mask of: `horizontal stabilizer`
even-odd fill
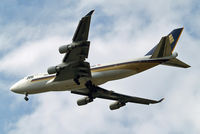
[[[185,68],[189,68],[191,66],[183,62],[176,58],[172,58],[174,59],[170,59],[170,60],[161,64],[166,65],[177,67]]]

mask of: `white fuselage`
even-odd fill
[[[73,79],[66,80],[62,81],[54,81],[56,74],[51,75],[47,74],[43,74],[39,75],[34,75],[26,77],[22,79],[16,83],[11,87],[11,91],[21,94],[33,94],[51,91],[67,91],[65,90],[71,91],[79,89],[84,89],[85,87],[86,89],[85,84],[88,80],[88,78],[84,78],[84,77],[79,79],[80,83],[80,85],[76,84]],[[116,63],[112,64],[102,65],[98,65],[91,68],[91,72],[92,76],[90,79],[95,85],[99,85],[104,83],[108,81],[120,79],[139,73],[155,66],[159,65],[161,62],[157,61],[155,62],[149,61],[150,57],[149,56],[145,56],[145,57],[134,60],[123,62]]]

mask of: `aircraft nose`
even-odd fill
[[[15,85],[12,85],[10,89],[11,91],[16,93],[17,91],[17,83],[13,84]]]
[[[25,81],[23,79],[19,81],[18,82],[11,86],[10,90],[15,93],[24,93],[25,87]]]

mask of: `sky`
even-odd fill
[[[195,134],[200,133],[200,104],[200,92],[199,90],[200,84],[199,80],[200,72],[199,52],[200,48],[200,0],[162,0],[158,1],[154,0],[114,0],[103,0],[99,1],[91,0],[79,0],[75,1],[71,0],[34,0],[30,1],[24,0],[2,0],[0,6],[0,134],[20,134],[24,133],[33,134],[46,134],[65,133],[76,134],[80,133],[87,134],[97,134],[112,133],[119,134],[123,133],[152,134]],[[64,56],[58,53],[59,46],[70,43],[79,20],[92,9],[96,9],[92,17],[89,39],[91,42],[88,61],[93,65],[133,59],[144,55],[160,41],[161,37],[166,35],[176,28],[184,27],[184,30],[178,43],[175,49],[179,54],[178,58],[191,65],[191,68],[185,69],[166,66],[161,65],[136,75],[120,80],[113,81],[102,85],[103,88],[121,93],[148,98],[155,99],[166,98],[163,102],[159,104],[149,106],[129,103],[125,106],[115,111],[110,111],[109,106],[113,101],[97,99],[93,102],[85,106],[78,107],[76,102],[81,96],[71,94],[70,92],[51,92],[34,95],[30,95],[28,103],[24,101],[24,96],[13,93],[9,90],[12,84],[28,75],[42,73],[46,73],[48,67],[59,64]]]

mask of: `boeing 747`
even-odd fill
[[[52,91],[71,91],[71,93],[86,96],[77,101],[78,106],[89,104],[88,103],[92,102],[95,98],[99,98],[112,100],[116,101],[109,106],[111,110],[119,109],[120,107],[125,106],[128,102],[148,105],[158,103],[164,99],[154,100],[121,94],[110,90],[107,90],[99,86],[109,81],[116,80],[128,77],[139,73],[156,66],[161,64],[166,65],[184,68],[188,68],[190,66],[176,58],[179,55],[175,52],[173,52],[175,47],[182,32],[184,28],[175,29],[166,36],[162,37],[159,43],[144,56],[140,58],[118,63],[113,64],[99,65],[91,67],[89,62],[87,61],[90,44],[90,41],[88,41],[88,37],[90,25],[91,17],[94,11],[92,10],[80,20],[77,28],[74,34],[71,44],[66,45],[59,47],[59,52],[65,55],[61,63],[61,64],[47,68],[47,73],[39,75],[31,75],[24,78],[15,83],[10,89],[13,92],[26,95],[25,96],[24,100],[29,101],[28,95]]]

